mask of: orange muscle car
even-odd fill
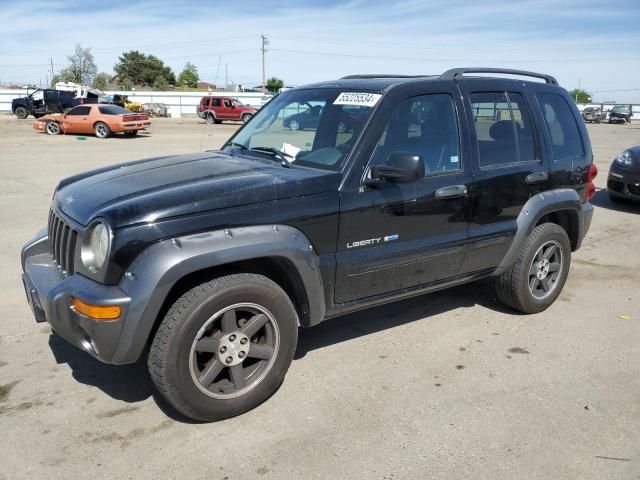
[[[148,115],[135,113],[116,105],[110,104],[77,105],[64,114],[51,114],[40,117],[33,124],[34,129],[41,132],[45,132],[50,135],[57,135],[61,133],[95,134],[99,138],[106,138],[113,133],[123,132],[127,136],[135,136],[139,131],[148,128],[151,124]]]

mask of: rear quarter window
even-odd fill
[[[560,95],[549,93],[537,93],[537,97],[543,116],[546,128],[550,138],[554,161],[560,161],[580,157],[584,155],[584,148],[576,120],[570,107],[565,98]]]

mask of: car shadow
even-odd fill
[[[308,352],[417,321],[428,321],[428,317],[462,308],[480,305],[490,309],[515,315],[520,314],[502,305],[496,297],[491,278],[481,281],[372,308],[326,321],[312,328],[300,329],[298,343],[294,360],[301,360]],[[136,363],[125,365],[108,365],[97,360],[52,332],[49,338],[49,346],[58,364],[65,364],[70,368],[73,378],[80,383],[95,387],[114,399],[129,403],[137,403],[152,397],[159,408],[169,417],[181,423],[200,423],[184,416],[172,408],[156,391],[147,369],[145,353]]]
[[[624,199],[618,202],[614,202],[609,196],[605,188],[598,190],[594,196],[588,201],[596,207],[603,208],[620,212],[634,214],[640,214],[640,202],[634,202]]]
[[[503,305],[497,298],[492,279],[486,279],[476,282],[467,284],[437,292],[421,295],[408,299],[383,305],[325,321],[314,327],[305,329],[300,329],[297,347],[294,360],[301,359],[310,351],[357,338],[417,321],[428,321],[428,317],[455,310],[480,305],[491,310],[514,315],[522,314]]]

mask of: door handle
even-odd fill
[[[441,199],[441,200],[467,197],[468,193],[466,185],[454,185],[441,188],[435,191],[435,195],[436,199]]]
[[[530,185],[545,182],[548,178],[548,174],[545,172],[535,172],[530,174],[526,176],[525,182]]]

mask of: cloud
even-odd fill
[[[0,32],[0,81],[13,80],[36,82],[45,75],[50,56],[58,68],[63,67],[76,42],[91,47],[101,71],[110,71],[121,52],[134,49],[157,55],[178,72],[188,60],[196,64],[203,79],[223,83],[227,63],[230,80],[251,85],[261,82],[260,33],[266,33],[271,41],[267,55],[267,74],[283,78],[287,84],[297,85],[354,73],[438,73],[452,67],[468,65],[499,66],[544,71],[555,75],[567,89],[580,85],[591,91],[632,89],[640,73],[640,30],[636,25],[640,7],[636,0],[618,2],[529,0],[514,2],[487,0],[482,2],[403,0],[397,2],[331,1],[286,3],[273,1],[228,2],[128,2],[116,0],[96,8],[75,0],[57,4],[39,1],[2,3],[3,28]],[[608,99],[640,101],[640,91],[603,94]]]

